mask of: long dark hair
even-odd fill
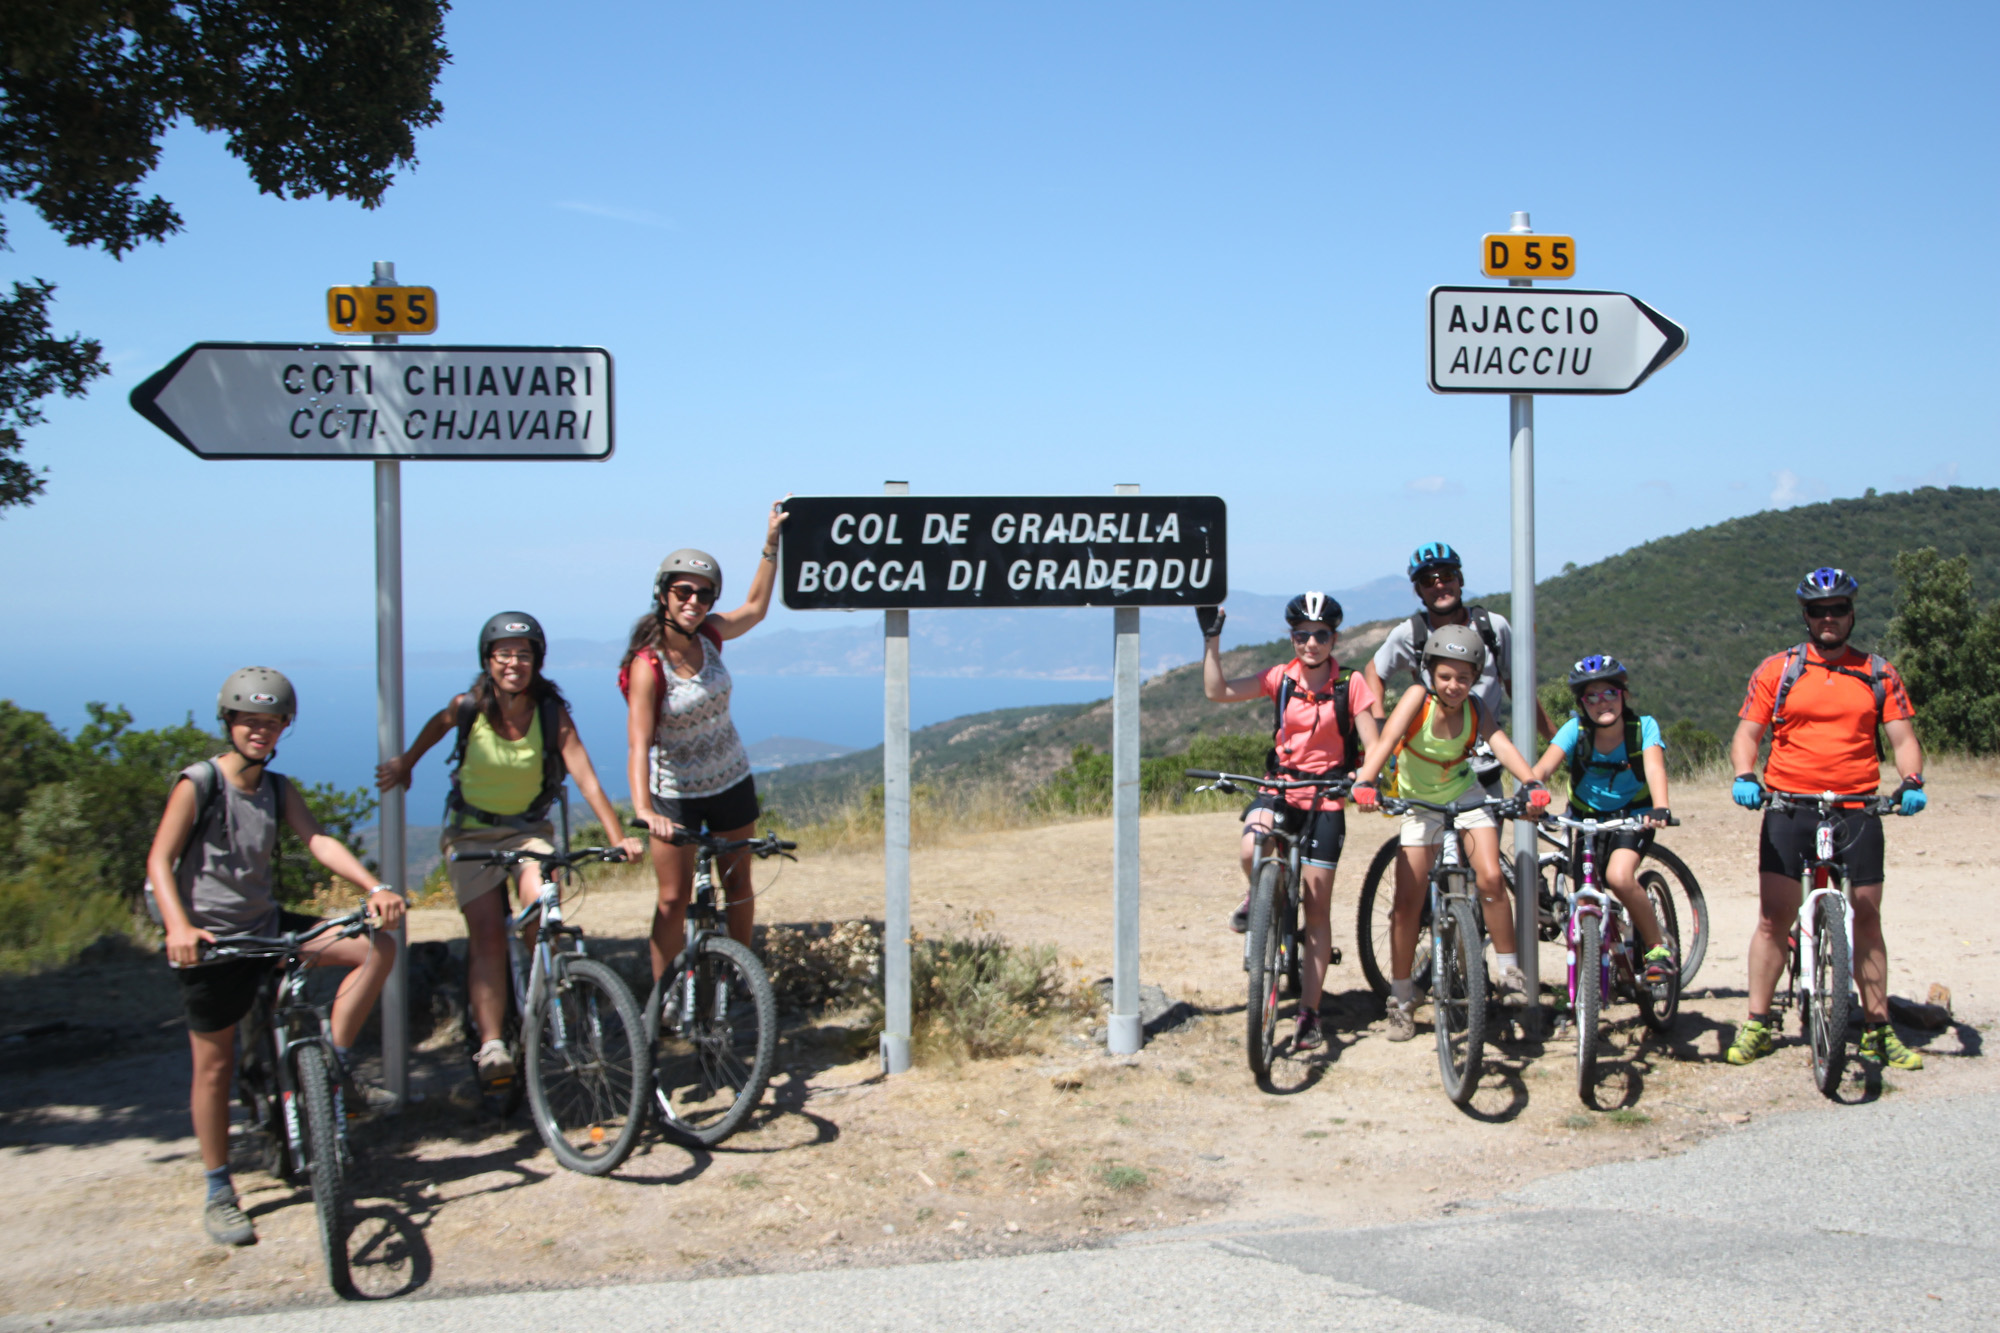
[[[621,676],[628,672],[633,659],[649,649],[664,660],[665,645],[665,607],[657,602],[655,607],[635,621],[630,634],[627,648],[620,662]]]

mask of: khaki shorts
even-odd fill
[[[1403,816],[1400,833],[1400,845],[1407,847],[1432,845],[1441,842],[1444,829],[1445,816],[1438,812],[1427,810],[1414,810]],[[1481,807],[1458,812],[1454,821],[1456,828],[1462,832],[1474,829],[1498,827],[1491,812]]]
[[[440,850],[446,858],[446,867],[458,904],[462,908],[496,888],[502,887],[508,878],[509,868],[498,864],[453,862],[448,860],[453,852],[526,850],[547,853],[554,852],[552,823],[544,822],[525,829],[471,825],[460,827],[447,825],[440,838]]]

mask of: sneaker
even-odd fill
[[[1387,1002],[1386,1009],[1388,1026],[1387,1039],[1392,1042],[1401,1042],[1413,1039],[1416,1034],[1414,1014],[1416,1006],[1415,998],[1400,1000],[1391,995]]]
[[[1643,980],[1647,986],[1661,986],[1671,981],[1677,969],[1672,951],[1663,944],[1647,952],[1643,959],[1644,967]]]
[[[1864,1030],[1859,1047],[1861,1058],[1902,1070],[1916,1070],[1924,1068],[1922,1055],[1904,1044],[1887,1023],[1869,1027]]]
[[[1302,1009],[1299,1013],[1293,1044],[1294,1052],[1305,1052],[1314,1050],[1322,1046],[1324,1040],[1317,1011]]]
[[[516,1073],[515,1061],[505,1042],[497,1038],[486,1041],[480,1048],[475,1058],[475,1065],[479,1081],[485,1085],[503,1084],[511,1081]]]
[[[1776,1046],[1776,1034],[1773,1029],[1751,1019],[1740,1028],[1734,1042],[1726,1053],[1727,1063],[1739,1066],[1746,1065],[1772,1052]]]
[[[1523,971],[1516,965],[1497,969],[1491,975],[1491,987],[1496,998],[1520,998],[1526,996],[1527,984]]]
[[[1232,932],[1239,934],[1247,934],[1250,897],[1247,891],[1240,905],[1234,910],[1229,919],[1229,927]]]
[[[218,1243],[235,1246],[243,1246],[255,1243],[256,1235],[251,1221],[241,1209],[236,1195],[210,1199],[204,1207],[203,1223],[208,1235]]]

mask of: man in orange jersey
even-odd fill
[[[1843,570],[1823,567],[1808,574],[1796,589],[1808,630],[1808,641],[1764,660],[1751,677],[1730,752],[1736,772],[1732,798],[1747,809],[1763,807],[1767,791],[1873,797],[1880,784],[1879,727],[1886,731],[1903,782],[1893,795],[1902,815],[1924,809],[1923,754],[1912,722],[1913,708],[1900,677],[1885,659],[1850,647],[1858,582]],[[1801,902],[1801,880],[1821,815],[1814,809],[1766,810],[1763,816],[1759,853],[1760,917],[1749,952],[1749,1019],[1726,1054],[1730,1064],[1745,1065],[1774,1049],[1778,1031],[1770,1010],[1789,951],[1788,936]],[[1861,1056],[1902,1069],[1921,1069],[1922,1057],[1902,1044],[1888,1023],[1885,949],[1880,914],[1883,889],[1884,839],[1880,818],[1857,804],[1834,813],[1851,889],[1855,975],[1865,1016]],[[1773,741],[1762,783],[1754,773],[1759,745],[1768,728]]]

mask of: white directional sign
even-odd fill
[[[204,459],[342,459],[449,458],[468,460],[603,459],[613,452],[612,357],[601,348],[200,343],[187,350],[131,393],[133,409]]]
[[[1617,292],[1440,286],[1431,290],[1429,301],[1429,387],[1438,393],[1613,394],[1628,392],[1684,350],[1688,340],[1686,330],[1636,298]]]

